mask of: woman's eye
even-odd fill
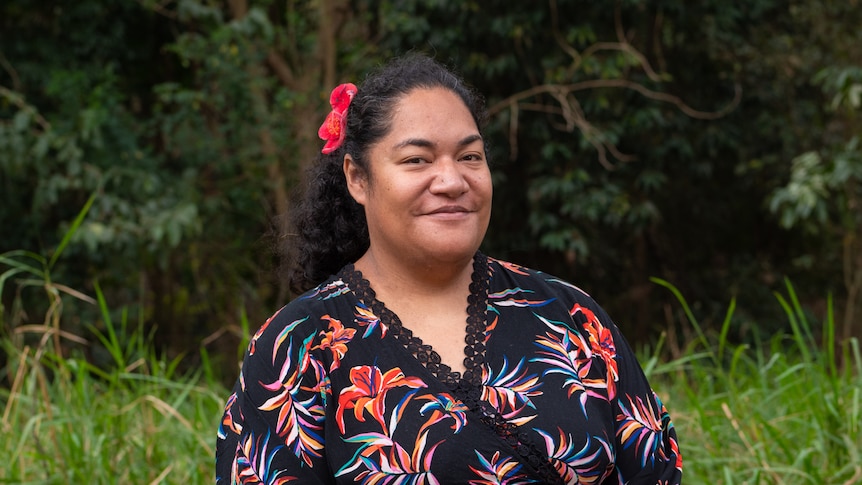
[[[415,158],[412,158],[405,160],[405,163],[410,164],[419,164],[424,162],[424,159],[417,157],[413,157]]]

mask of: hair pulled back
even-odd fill
[[[450,90],[462,99],[481,132],[486,116],[483,100],[454,73],[436,61],[424,55],[414,53],[391,61],[371,73],[359,87],[347,111],[345,137],[341,146],[329,154],[320,154],[308,174],[306,190],[290,215],[292,230],[285,249],[288,281],[293,292],[302,292],[314,287],[346,264],[356,261],[369,248],[369,238],[364,209],[349,194],[342,167],[345,154],[350,154],[354,162],[370,181],[368,152],[391,128],[392,112],[396,103],[414,89],[443,88]]]

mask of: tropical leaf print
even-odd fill
[[[499,300],[509,296],[515,295],[526,292],[529,293],[534,293],[534,290],[524,290],[517,287],[503,290],[498,292],[489,293],[488,298],[495,300]]]
[[[420,429],[420,432],[441,421],[451,418],[453,421],[451,428],[454,433],[458,433],[467,423],[467,412],[469,408],[461,402],[456,400],[449,394],[444,393],[436,395],[426,395],[418,396],[417,399],[426,400],[430,401],[420,408],[420,414],[423,416],[429,415],[427,420]]]
[[[636,359],[612,323],[592,299],[570,285],[539,272],[492,260],[490,266],[476,269],[491,279],[471,286],[469,315],[484,313],[484,334],[470,330],[466,343],[483,357],[471,372],[480,374],[482,387],[448,387],[448,375],[439,376],[417,359],[405,359],[404,330],[389,311],[373,312],[381,302],[374,300],[358,273],[349,269],[283,308],[255,334],[235,392],[228,399],[218,430],[216,473],[218,484],[363,483],[375,485],[425,485],[448,483],[479,485],[547,483],[546,472],[556,472],[566,484],[634,483],[678,485],[682,465],[675,431],[665,409],[636,368]],[[528,445],[532,453],[523,460],[512,446]],[[545,455],[540,471],[529,465]],[[464,402],[478,405],[475,415]]]
[[[315,401],[319,398],[316,394],[304,401],[295,400],[292,395],[288,394],[289,398],[284,403],[272,399],[260,407],[261,410],[269,410],[278,409],[279,413],[277,426],[276,430],[297,457],[301,459],[310,466],[313,458],[320,458],[324,440],[321,434],[324,415],[324,408]]]
[[[619,379],[618,368],[616,357],[616,348],[611,330],[602,324],[591,310],[576,303],[570,311],[573,318],[577,315],[581,315],[587,320],[582,324],[589,337],[590,348],[606,365],[608,392],[608,399],[614,399],[616,395],[616,383]]]
[[[365,304],[360,301],[354,306],[355,321],[357,324],[367,328],[362,337],[363,338],[367,338],[378,328],[382,329],[380,337],[383,338],[387,334],[388,328]]]
[[[521,463],[509,456],[502,457],[498,450],[489,460],[476,450],[475,452],[483,468],[477,469],[471,465],[470,468],[479,478],[468,481],[469,485],[511,485],[531,483],[536,483],[520,472],[523,466]]]
[[[551,330],[536,339],[535,345],[540,349],[537,353],[540,357],[532,358],[530,362],[541,362],[550,366],[542,375],[561,374],[567,377],[563,385],[569,397],[578,394],[582,410],[586,413],[585,407],[587,398],[591,397],[608,400],[606,393],[607,383],[603,380],[589,377],[593,362],[592,355],[589,345],[579,333],[573,331],[562,322],[553,322],[540,316],[535,316]]]
[[[348,443],[357,443],[361,445],[354,454],[352,458],[345,463],[334,475],[339,476],[349,473],[363,465],[367,465],[368,460],[376,454],[393,446],[395,441],[387,434],[376,432],[369,432],[367,433],[362,433],[343,439]]]
[[[386,429],[385,418],[385,399],[388,391],[397,387],[406,387],[414,389],[427,387],[425,383],[418,377],[406,377],[400,368],[395,367],[383,373],[375,366],[365,365],[354,367],[350,370],[350,378],[352,385],[344,388],[339,395],[336,413],[336,420],[341,432],[345,433],[344,412],[353,408],[355,418],[361,422],[365,421],[364,413],[367,411],[373,418],[379,422],[382,428]]]
[[[675,464],[675,468],[681,472],[682,471],[683,463],[682,456],[679,447],[674,426],[669,413],[658,395],[653,392],[653,396],[657,404],[661,411],[661,417],[663,428],[666,432],[666,436],[669,442],[671,453],[676,457]]]
[[[657,458],[663,461],[669,461],[668,457],[663,446],[663,432],[662,419],[656,413],[653,407],[639,396],[634,399],[630,396],[626,395],[629,405],[619,402],[620,413],[617,417],[618,424],[617,437],[623,448],[628,449],[633,448],[641,460],[641,466],[645,466],[648,461],[652,463]]]
[[[526,268],[520,265],[514,263],[498,260],[493,260],[505,269],[514,273],[524,276],[528,276],[529,274]]]
[[[494,308],[489,308],[487,313],[495,315],[491,321],[487,323],[483,335],[482,344],[487,345],[490,338],[497,326],[499,322],[499,315]]]
[[[232,392],[227,401],[224,410],[222,421],[218,429],[218,439],[225,439],[226,435],[225,430],[229,430],[236,434],[240,434],[242,431],[242,427],[239,420],[235,419],[233,414],[235,410],[233,409],[237,399],[237,394]],[[241,412],[241,410],[237,408],[236,412]]]
[[[342,280],[338,279],[324,285],[320,285],[312,291],[299,298],[299,300],[312,300],[310,299],[327,300],[341,296],[349,292],[350,288]]]
[[[347,352],[347,347],[357,330],[350,328],[345,328],[343,324],[337,319],[330,317],[328,314],[321,317],[321,320],[329,322],[329,331],[324,333],[318,345],[314,349],[330,350],[332,357],[332,363],[329,370],[331,372],[339,368],[341,360]]]
[[[264,323],[255,333],[252,337],[249,343],[249,355],[254,355],[256,351],[256,342],[276,316],[278,315],[281,310],[279,310],[267,319]]]
[[[349,292],[350,288],[346,285],[339,281],[340,284],[336,285],[329,289],[331,292],[322,297],[321,296],[321,300],[328,300],[336,298],[340,296]]]
[[[557,471],[566,483],[590,484],[599,483],[610,474],[613,469],[612,457],[613,453],[609,444],[601,438],[588,436],[585,445],[577,451],[571,434],[564,433],[562,429],[558,428],[558,438],[553,437],[550,433],[538,429],[534,430],[541,435],[544,441],[547,453]]]
[[[307,399],[303,400],[297,397],[303,391],[320,388],[318,384],[302,387],[299,382],[310,365],[316,369],[323,365],[317,359],[313,359],[307,350],[314,336],[312,335],[302,342],[298,369],[291,365],[291,359],[286,359],[280,373],[279,379],[272,383],[260,383],[266,390],[278,393],[259,406],[260,411],[278,411],[275,430],[291,448],[295,455],[310,465],[312,457],[320,457],[323,446],[323,439],[320,434],[325,415],[325,410],[318,393],[311,393]],[[291,342],[287,355],[293,355]],[[316,370],[314,375],[321,375],[322,371]]]
[[[587,297],[591,297],[588,293],[582,289],[566,281],[556,278],[549,278],[545,281],[552,283],[560,284],[561,285],[574,290],[582,294]]]
[[[431,485],[439,485],[438,481],[431,471],[431,464],[434,452],[443,441],[438,442],[427,448],[427,430],[420,433],[415,442],[412,452],[407,450],[399,443],[393,441],[386,435],[379,433],[367,433],[344,439],[348,442],[360,442],[364,444],[353,460],[336,472],[335,477],[341,476],[364,467],[365,469],[355,476],[354,481],[360,481],[366,484]],[[378,455],[376,459],[372,458],[374,454]]]
[[[277,452],[283,447],[271,438],[268,431],[265,436],[255,437],[252,432],[247,435],[241,445],[242,451],[234,462],[234,472],[233,476],[237,477],[239,483],[244,485],[251,484],[281,485],[297,480],[295,476],[291,476],[277,466],[272,466]]]
[[[307,316],[296,320],[292,322],[279,332],[274,341],[272,355],[272,361],[273,365],[276,363],[278,352],[281,347],[290,335],[293,330],[299,325],[304,322],[311,318]]]
[[[679,448],[678,441],[674,436],[669,437],[671,452],[676,456],[675,467],[677,470],[682,471],[683,462],[681,453]],[[672,423],[669,427],[669,429],[673,429]]]
[[[544,306],[554,301],[554,299],[529,299],[526,295],[533,294],[535,291],[522,289],[517,287],[493,293],[488,294],[489,302],[501,307],[535,308]]]
[[[535,416],[519,416],[526,407],[535,408],[530,398],[543,394],[539,389],[542,385],[537,374],[529,374],[525,368],[526,360],[522,359],[509,370],[509,360],[504,356],[502,368],[496,373],[489,369],[483,369],[483,391],[481,399],[491,404],[509,421],[522,426]]]

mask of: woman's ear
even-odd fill
[[[353,159],[350,154],[345,154],[343,162],[343,169],[349,193],[357,203],[364,206],[368,195],[368,175]]]

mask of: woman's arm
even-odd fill
[[[325,369],[313,350],[318,329],[310,317],[297,315],[287,307],[268,320],[252,340],[243,362],[241,374],[228,401],[219,431],[216,459],[216,476],[218,484],[249,483],[281,484],[286,483],[334,483],[325,456],[323,433],[326,402]]]
[[[616,415],[617,467],[621,483],[632,484],[653,484],[672,485],[681,483],[682,460],[674,427],[669,415],[662,402],[652,389],[631,348],[616,326],[611,323],[610,327],[616,352],[618,379],[615,396],[612,400]]]

